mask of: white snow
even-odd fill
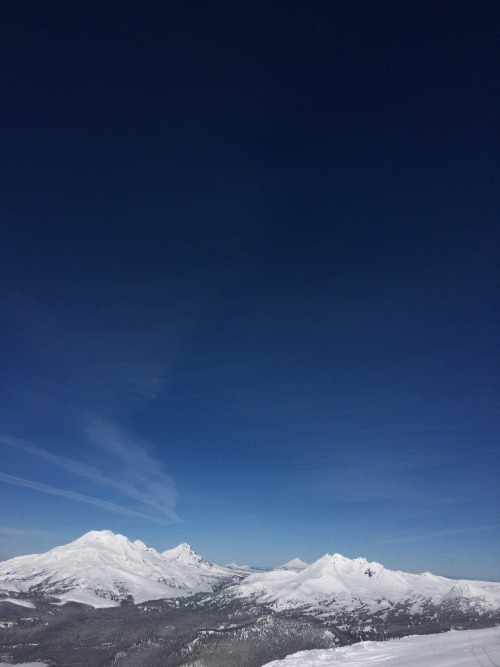
[[[386,609],[390,603],[407,602],[416,610],[425,598],[436,604],[452,598],[473,601],[483,610],[500,609],[500,583],[454,580],[428,573],[414,574],[388,570],[379,563],[369,562],[363,558],[349,559],[339,554],[327,555],[300,571],[281,569],[249,576],[237,588],[236,594],[242,597],[254,597],[263,602],[273,604],[276,609],[290,608],[307,605],[320,611],[327,607],[329,611],[354,609],[360,607],[361,601],[373,611]]]
[[[244,571],[246,572],[253,571],[252,567],[248,565],[238,565],[237,563],[233,562],[228,564],[227,563],[226,567],[233,570]]]
[[[127,595],[132,595],[135,603],[158,599],[186,596],[199,592],[210,592],[218,581],[236,576],[230,570],[213,565],[193,551],[189,545],[184,544],[162,554],[139,541],[131,542],[124,536],[105,530],[89,532],[68,545],[55,548],[46,553],[19,557],[0,563],[0,591],[28,592],[31,586],[38,586],[47,593],[55,596],[64,602],[75,601],[98,607],[117,606]]]
[[[309,564],[297,557],[293,559],[282,565],[279,569],[292,570],[296,571],[300,571],[306,568]]]
[[[9,602],[23,607],[30,608],[35,608],[35,606],[32,602],[22,599],[17,599],[6,597],[8,598],[0,598],[0,602]]]
[[[262,568],[253,567],[248,565],[239,565],[233,562],[234,563],[227,564],[225,567],[230,570],[234,573],[240,575],[240,578],[245,578],[250,574],[259,572],[268,571],[268,569]]]
[[[181,543],[175,548],[165,551],[161,554],[165,559],[179,563],[183,565],[194,565],[198,567],[201,565],[204,569],[212,569],[217,567],[195,552],[188,543]]]
[[[366,641],[346,647],[332,649],[304,651],[288,656],[284,659],[268,663],[264,667],[366,667],[372,666],[381,667],[497,667],[500,663],[500,627],[486,629],[466,631],[453,631],[441,634],[405,637],[401,639],[382,642]]]
[[[106,530],[89,532],[68,545],[57,547],[46,553],[19,557],[0,563],[0,593],[16,592],[29,594],[32,589],[54,596],[62,602],[75,601],[98,607],[116,606],[131,596],[135,603],[156,599],[183,597],[212,590],[222,583],[234,583],[226,592],[239,597],[250,597],[280,609],[305,607],[318,616],[362,608],[368,612],[387,611],[395,603],[405,603],[409,611],[418,612],[425,600],[436,605],[453,599],[465,607],[472,605],[481,613],[500,609],[500,583],[448,579],[428,573],[414,574],[388,570],[378,563],[361,558],[350,559],[338,554],[324,556],[309,566],[296,558],[279,569],[266,571],[232,565],[225,568],[214,564],[197,554],[186,542],[161,553],[138,540],[131,542],[124,536]],[[31,604],[11,597],[9,601],[26,606]]]

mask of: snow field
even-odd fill
[[[500,667],[500,627],[476,630],[454,631],[440,634],[412,636],[384,642],[367,641],[336,649],[304,651],[288,656],[284,659],[268,663],[263,667],[419,667]]]

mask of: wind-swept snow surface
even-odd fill
[[[401,639],[382,642],[368,641],[336,649],[304,651],[288,656],[284,659],[268,663],[263,667],[368,667],[372,666],[381,667],[500,667],[500,627],[467,631],[453,631],[436,635],[412,636]]]

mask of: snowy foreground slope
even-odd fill
[[[75,601],[98,607],[115,606],[126,600],[139,603],[147,600],[189,596],[199,592],[210,592],[221,582],[230,583],[239,577],[229,569],[212,564],[197,554],[186,543],[160,554],[140,541],[131,542],[126,537],[107,531],[92,531],[67,545],[54,548],[46,553],[19,557],[0,563],[0,592],[13,592],[55,596],[63,601]]]
[[[333,649],[304,651],[288,656],[284,659],[270,662],[263,667],[366,667],[381,667],[498,667],[500,663],[500,627],[486,629],[465,631],[453,631],[441,634],[434,634],[422,636],[412,636],[390,641],[378,642],[367,641],[345,647]]]

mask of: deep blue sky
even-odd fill
[[[498,505],[498,248],[499,234],[498,49],[499,11],[497,2],[383,1],[269,2],[3,2],[1,6],[1,260],[0,363],[1,447],[0,558],[47,549],[93,529],[108,528],[162,549],[186,540],[212,561],[276,565],[297,555],[311,562],[326,552],[367,557],[398,569],[500,579]]]

